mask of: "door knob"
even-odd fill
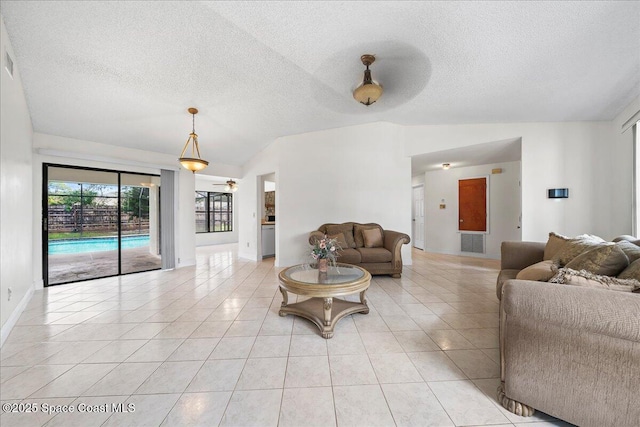
[[[459,222],[463,222],[463,219],[460,219]]]

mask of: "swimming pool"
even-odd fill
[[[118,249],[117,237],[99,237],[97,238],[69,239],[61,240],[56,240],[48,242],[48,251],[49,255],[62,254],[72,254],[88,252],[111,251]],[[137,235],[133,236],[122,236],[122,249],[130,249],[149,245],[149,235]]]

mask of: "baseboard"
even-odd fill
[[[181,261],[176,267],[178,268],[195,265],[196,264],[196,260],[194,257],[193,259],[189,259],[181,260]]]
[[[16,307],[5,323],[2,327],[0,333],[0,347],[3,346],[11,331],[17,322],[19,318],[29,302],[34,292],[34,284],[32,284],[20,302]]]
[[[239,251],[238,253],[238,257],[240,258],[247,259],[253,261],[258,261],[257,255],[255,252],[247,251]]]
[[[36,280],[33,285],[35,291],[36,290],[40,290],[44,289],[44,282],[41,278],[40,280]]]

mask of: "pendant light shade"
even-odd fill
[[[361,61],[366,67],[362,84],[355,89],[352,96],[359,102],[367,106],[368,106],[374,103],[379,99],[383,92],[382,85],[374,81],[371,76],[371,72],[368,67],[375,61],[375,57],[369,54],[361,55]]]
[[[199,111],[194,107],[188,109],[189,113],[192,114],[192,130],[185,144],[179,159],[180,163],[187,169],[192,171],[194,173],[202,170],[208,166],[209,162],[201,158],[198,141],[198,136],[195,132],[195,115]],[[185,157],[185,154],[189,146],[191,144],[191,157]]]

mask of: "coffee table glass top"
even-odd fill
[[[336,284],[343,284],[357,281],[361,279],[365,276],[366,272],[360,268],[347,264],[338,263],[337,266],[329,266],[327,273],[319,273],[318,269],[309,264],[302,264],[291,267],[282,272],[285,278],[296,282],[310,284],[325,284],[329,285]]]

